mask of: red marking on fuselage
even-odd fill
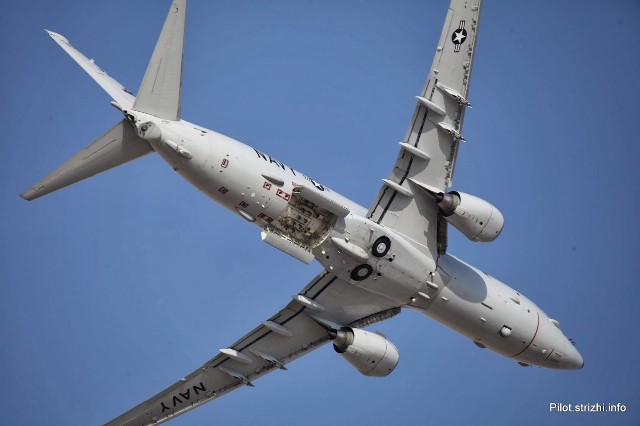
[[[287,201],[289,201],[291,196],[290,195],[290,194],[280,189],[278,189],[276,193],[276,195],[282,198]]]
[[[534,340],[537,334],[539,327],[539,312],[537,312],[537,322],[536,329],[532,338],[528,345],[521,351],[518,353],[510,357],[514,358],[520,355],[528,349]]]

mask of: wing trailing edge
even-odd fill
[[[85,179],[133,160],[153,152],[153,150],[147,142],[139,137],[127,121],[122,120],[107,132],[71,158],[43,179],[21,195],[24,199],[30,201]]]

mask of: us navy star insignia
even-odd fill
[[[463,29],[457,29],[453,34],[453,42],[456,44],[461,44],[466,38],[466,31]]]
[[[452,38],[451,39],[454,45],[454,52],[459,52],[461,46],[467,38],[467,32],[465,28],[465,20],[460,20],[459,28],[455,30],[452,34]]]

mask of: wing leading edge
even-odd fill
[[[420,248],[426,248],[435,258],[446,243],[446,223],[438,220],[438,208],[429,192],[443,191],[451,185],[460,142],[464,141],[462,130],[465,108],[469,106],[468,97],[471,72],[476,44],[481,4],[481,0],[452,0],[438,45],[432,66],[423,89],[420,93],[414,114],[394,167],[380,190],[368,212],[368,217],[379,223],[392,228],[405,236]]]
[[[104,426],[141,426],[161,423],[245,385],[252,386],[255,379],[275,370],[285,369],[286,364],[320,347],[329,341],[327,328],[342,326],[364,326],[400,312],[397,304],[387,299],[344,281],[324,270],[313,280],[283,309],[229,347],[221,350],[219,354],[207,362],[203,366],[151,398],[109,422]]]

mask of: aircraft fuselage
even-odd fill
[[[302,260],[296,250],[302,245],[312,253],[307,261],[314,257],[322,266],[347,282],[408,307],[414,308],[469,338],[480,347],[485,347],[524,364],[557,369],[578,369],[583,367],[583,358],[554,322],[531,301],[507,285],[448,254],[439,257],[437,263],[425,248],[397,233],[366,218],[366,209],[267,154],[220,134],[184,121],[166,121],[140,112],[131,112],[138,132],[171,167],[208,196],[226,208],[263,229],[263,239],[269,243],[270,233],[277,234],[277,242],[291,245],[280,249]],[[347,208],[350,213],[341,216],[320,208],[311,207],[298,192],[302,186]],[[386,247],[382,237],[387,237],[391,247]],[[380,243],[380,251],[370,248]]]

